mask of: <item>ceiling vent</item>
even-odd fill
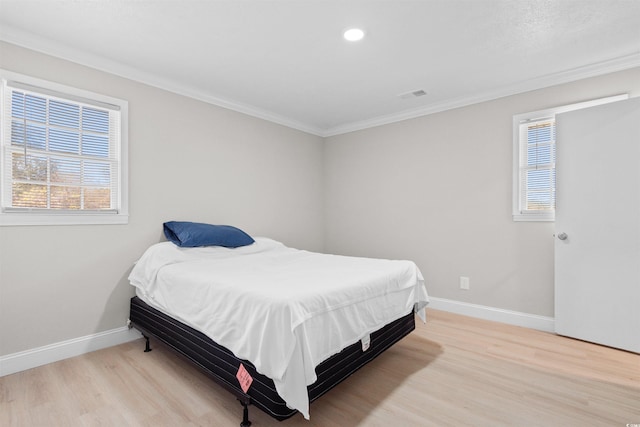
[[[399,98],[404,99],[408,99],[415,98],[427,95],[426,91],[422,89],[420,89],[398,95]]]

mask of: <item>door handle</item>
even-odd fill
[[[562,232],[557,235],[557,236],[559,240],[563,240],[563,241],[567,239],[568,237],[568,235],[566,233]]]

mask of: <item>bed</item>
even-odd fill
[[[421,273],[413,262],[327,255],[290,248],[272,239],[257,237],[240,246],[226,245],[184,246],[164,230],[170,241],[152,245],[137,262],[128,279],[136,289],[136,296],[131,300],[130,321],[147,339],[147,350],[150,336],[160,340],[195,364],[239,399],[244,408],[242,425],[249,426],[247,405],[254,405],[279,420],[287,419],[298,411],[309,420],[309,404],[412,331],[415,327],[414,312],[423,319],[428,298]]]

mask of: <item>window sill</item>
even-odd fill
[[[555,222],[555,214],[513,214],[513,222]]]
[[[99,225],[128,224],[128,215],[124,214],[34,214],[12,213],[2,213],[0,216],[0,226],[23,226],[54,225]]]

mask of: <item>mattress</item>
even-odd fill
[[[415,310],[424,319],[424,308],[428,300],[423,278],[417,266],[411,261],[373,259],[322,254],[290,248],[274,240],[257,237],[254,244],[234,249],[215,247],[181,248],[169,242],[158,243],[149,248],[137,263],[129,277],[138,297],[152,307],[204,334],[220,345],[228,349],[239,359],[251,361],[257,372],[272,380],[278,393],[290,408],[298,410],[309,419],[307,387],[317,381],[316,369],[322,362],[347,347],[366,339],[373,332]]]
[[[204,334],[151,307],[138,297],[133,297],[131,301],[130,318],[132,325],[147,336],[155,337],[186,358],[243,402],[254,405],[278,420],[284,420],[294,415],[297,411],[288,407],[285,401],[279,396],[271,379],[257,372],[254,365],[249,361],[236,358],[231,351],[216,343]],[[412,312],[370,334],[370,347],[364,351],[360,343],[351,345],[324,361],[316,367],[317,381],[307,387],[309,403],[314,401],[415,329],[414,314]],[[247,392],[243,392],[236,377],[240,365],[242,363],[253,379],[251,386]]]

